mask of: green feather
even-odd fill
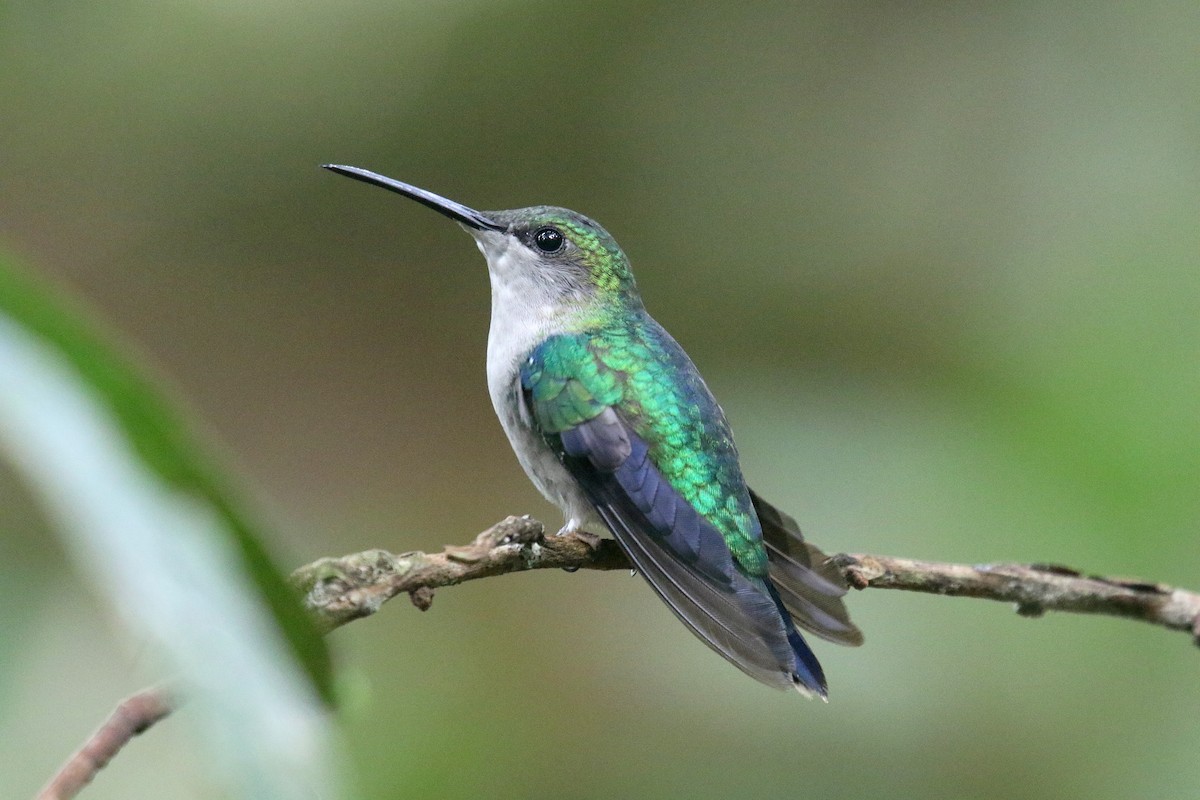
[[[736,448],[723,412],[678,344],[642,310],[630,318],[604,320],[590,331],[553,336],[534,349],[522,368],[522,382],[528,392],[535,421],[553,447],[556,435],[595,417],[611,406],[648,445],[652,463],[679,494],[720,531],[740,567],[750,576],[766,576],[767,559],[746,486],[738,464]]]

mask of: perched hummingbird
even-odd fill
[[[575,211],[545,206],[482,213],[427,191],[360,168],[326,164],[334,172],[402,194],[462,224],[487,259],[492,293],[491,321],[487,349],[487,378],[493,406],[523,468],[537,488],[565,514],[564,533],[598,520],[611,531],[633,565],[681,621],[706,644],[759,682],[826,699],[827,685],[821,666],[796,627],[841,644],[858,645],[863,640],[841,600],[846,585],[822,552],[804,541],[794,520],[750,491],[742,474],[734,441],[722,410],[684,350],[645,310],[625,253],[602,227]]]

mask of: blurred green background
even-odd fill
[[[369,167],[485,209],[553,202],[597,217],[630,253],[649,308],[693,355],[733,422],[749,478],[826,548],[961,561],[1057,561],[1090,570],[1200,587],[1200,268],[1200,6],[1193,4],[675,3],[83,2],[0,2],[0,246],[73,289],[170,380],[278,526],[275,549],[285,565],[379,545],[396,551],[461,543],[509,512],[560,520],[524,479],[492,414],[482,377],[489,296],[483,260],[457,227],[415,204],[318,170],[327,160]],[[350,697],[342,713],[365,798],[848,797],[937,798],[1185,797],[1200,793],[1198,655],[1183,636],[1124,621],[1057,616],[1029,622],[1000,605],[870,591],[849,598],[868,643],[857,651],[817,645],[832,682],[828,707],[764,690],[698,644],[639,581],[612,574],[535,573],[445,589],[424,616],[401,602],[332,636]],[[144,642],[131,640],[74,577],[22,486],[1,472],[0,598],[7,620],[0,652],[0,770],[6,796],[28,796],[121,696],[160,676]],[[212,798],[216,792],[184,713],[137,741],[86,791],[87,798]]]

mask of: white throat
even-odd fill
[[[487,363],[488,382],[494,404],[500,413],[499,403],[506,399],[522,358],[534,347],[548,337],[562,331],[571,313],[563,304],[561,295],[539,269],[540,260],[537,255],[513,236],[499,232],[471,230],[478,246],[487,260],[492,297],[491,318],[488,342]]]

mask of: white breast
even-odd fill
[[[543,286],[530,279],[530,271],[513,262],[522,256],[523,245],[515,244],[499,253],[489,253],[481,242],[480,248],[488,258],[492,295],[492,304],[487,353],[487,380],[494,409],[521,465],[531,480],[543,495],[562,510],[568,527],[574,529],[595,518],[590,503],[554,453],[523,416],[521,410],[519,373],[521,363],[538,344],[561,330],[563,313]]]

